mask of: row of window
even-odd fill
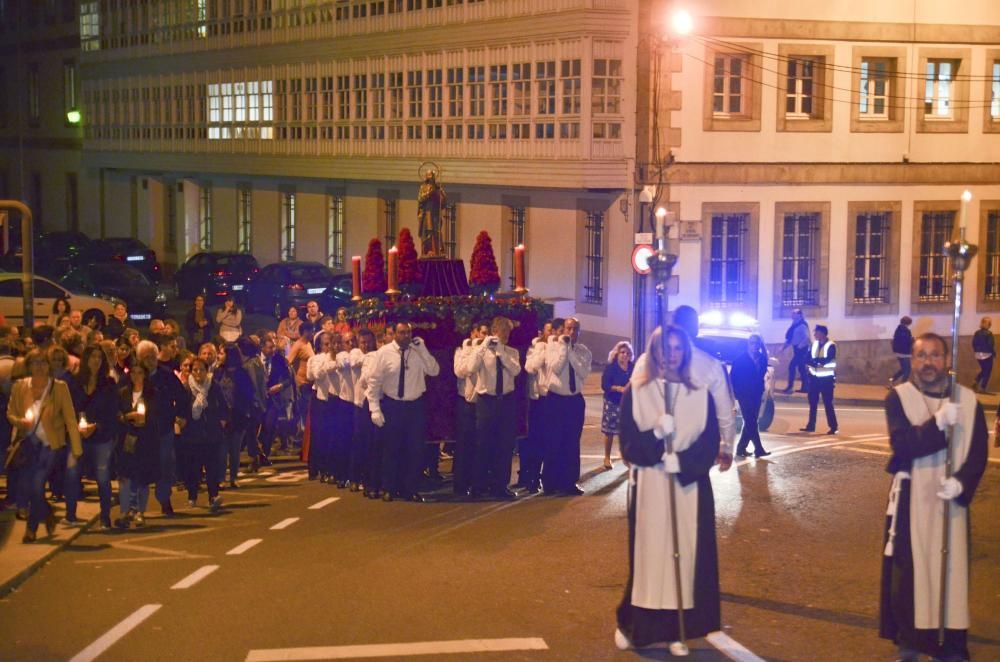
[[[832,131],[833,102],[850,103],[852,107],[852,132],[902,131],[905,111],[911,108],[915,113],[918,132],[967,131],[969,108],[983,108],[987,131],[1000,131],[1000,51],[988,51],[985,71],[971,71],[971,49],[920,49],[915,72],[907,72],[906,50],[892,47],[855,47],[851,66],[835,63],[833,46],[779,44],[777,54],[766,52],[756,45],[732,42],[724,46],[712,45],[708,53],[705,90],[706,130],[760,130],[760,102],[763,87],[776,87],[778,98],[778,131]],[[834,74],[846,71],[853,77],[850,89],[837,87]],[[916,80],[919,86],[910,98],[907,91],[909,80]],[[777,76],[777,85],[768,83],[770,73]]]
[[[560,139],[579,138],[582,112],[583,71],[580,58],[546,61],[398,71],[383,71],[283,79],[134,87],[86,84],[83,93],[88,139],[143,138],[201,138],[211,140],[266,139],[391,140],[438,139],[508,139],[553,139],[558,125]],[[589,65],[593,138],[621,140],[623,66],[620,59],[596,58]]]
[[[863,308],[894,303],[902,265],[898,264],[901,223],[899,203],[850,203],[848,224],[848,306]],[[744,205],[712,204],[705,207],[707,274],[706,304],[719,307],[754,307],[757,281],[757,246],[759,241],[756,209]],[[779,205],[775,228],[777,244],[776,267],[778,288],[775,299],[782,309],[825,305],[821,295],[825,290],[828,248],[825,243],[829,225],[828,203],[810,209],[809,204]],[[938,304],[952,301],[952,270],[944,245],[956,237],[956,210],[948,203],[918,203],[913,251],[915,265],[913,299],[917,304]],[[1000,209],[989,209],[985,213],[984,244],[980,250],[985,268],[981,294],[984,302],[1000,302]]]

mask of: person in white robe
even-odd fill
[[[679,631],[679,612],[682,608],[686,638],[698,638],[720,629],[720,601],[713,493],[709,473],[719,454],[721,434],[714,401],[706,384],[698,383],[691,374],[692,341],[680,327],[667,328],[667,352],[664,360],[660,328],[651,334],[646,353],[637,361],[630,387],[623,395],[620,423],[620,440],[623,459],[630,465],[629,532],[630,572],[624,595],[617,611],[616,645],[620,648],[641,648],[666,641],[675,655],[686,652]],[[676,582],[670,501],[671,482],[675,495],[680,574],[680,586]],[[668,409],[663,390],[670,392]]]
[[[893,476],[887,512],[882,570],[879,636],[897,644],[899,661],[916,662],[922,654],[944,661],[968,660],[970,655],[967,647],[969,566],[971,552],[969,506],[986,466],[988,434],[984,414],[972,390],[957,384],[957,402],[950,402],[948,368],[951,361],[946,340],[931,332],[918,337],[912,347],[912,380],[895,387],[887,396],[885,405],[892,455],[886,470]],[[941,571],[945,511],[950,520],[944,618],[945,628],[943,644],[938,642],[942,590]],[[952,475],[947,477],[945,465],[949,446],[952,457]]]

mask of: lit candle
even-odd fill
[[[663,207],[658,207],[655,213],[656,222],[655,225],[655,238],[658,243],[662,241],[665,245],[666,238],[665,233],[665,220],[667,216],[667,210]]]
[[[525,291],[525,250],[523,244],[514,247],[514,267],[515,287],[514,291],[520,293]]]
[[[398,293],[398,249],[394,245],[388,252],[388,287],[387,294],[393,294]]]
[[[28,422],[32,422],[34,419],[34,412],[33,408],[29,407],[26,411],[25,414],[25,418]]]
[[[361,299],[361,256],[352,256],[352,301],[358,301]]]
[[[82,414],[79,421],[79,430],[82,431],[86,429],[89,425],[85,414]]]
[[[137,405],[136,408],[136,413],[140,414],[141,415],[145,415],[146,411],[146,407],[144,401],[140,400]]]
[[[963,192],[961,196],[960,221],[959,226],[961,230],[966,228],[967,210],[968,204],[972,198],[972,192],[966,189]]]

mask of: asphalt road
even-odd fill
[[[529,497],[513,502],[382,503],[307,480],[301,466],[289,462],[234,491],[223,492],[226,506],[221,514],[183,507],[185,496],[175,494],[176,519],[149,518],[146,530],[112,534],[86,532],[0,604],[1,657],[6,660],[92,659],[135,660],[325,659],[370,656],[398,659],[423,651],[433,660],[452,650],[451,659],[665,659],[665,650],[620,654],[613,645],[614,611],[626,580],[625,470],[597,471],[602,453],[596,420],[588,419],[583,454],[585,496],[576,498]],[[740,658],[733,645],[767,660],[847,660],[892,659],[893,647],[876,636],[882,522],[890,477],[883,470],[888,449],[880,410],[842,409],[840,436],[798,435],[805,411],[783,407],[765,440],[772,457],[740,462],[733,471],[715,476],[724,638],[691,642],[693,659],[714,660]],[[1000,464],[991,462],[973,506],[972,654],[975,659],[1000,659],[1000,531],[992,524],[1000,515]]]

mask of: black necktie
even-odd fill
[[[405,359],[405,352],[401,349],[400,353],[401,357],[398,388],[397,394],[399,399],[402,400],[404,396],[405,388],[404,389],[405,381],[406,364]]]
[[[575,373],[572,364],[569,364],[569,386],[571,394],[575,394],[576,390],[576,382]]]
[[[496,394],[498,397],[503,395],[503,369],[499,352],[496,356]]]

